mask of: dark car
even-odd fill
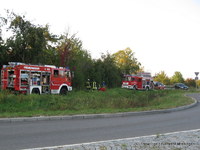
[[[189,87],[182,83],[176,83],[174,86],[175,89],[179,89],[188,90],[189,88]]]
[[[153,82],[154,84],[154,88],[157,89],[165,89],[165,85],[164,84],[160,82],[155,81]]]

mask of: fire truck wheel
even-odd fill
[[[31,93],[34,94],[40,94],[40,92],[38,88],[33,88]]]
[[[67,93],[67,88],[66,87],[62,87],[60,91],[61,96],[62,95],[66,95]]]

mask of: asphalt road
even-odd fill
[[[116,117],[110,118],[82,119],[44,121],[24,122],[0,123],[0,150],[20,149],[52,146],[61,145],[80,143],[108,140],[125,138],[156,134],[160,134],[170,132],[195,129],[200,129],[200,103],[198,105],[192,108],[185,110],[169,113],[155,114],[139,116]],[[200,94],[192,94],[193,97],[197,98],[198,101],[200,101]]]

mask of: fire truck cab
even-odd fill
[[[124,75],[124,77],[122,81],[122,88],[125,88],[137,90],[149,90],[153,88],[153,81],[151,77],[143,76],[143,74],[139,74],[137,75]]]
[[[3,67],[1,71],[1,83],[2,89],[8,89],[21,93],[33,94],[31,93],[40,94],[50,93],[53,94],[65,94],[69,91],[72,91],[72,79],[70,70],[68,68],[58,67],[50,65],[31,65],[22,63],[14,62],[9,62],[9,65],[3,65]]]

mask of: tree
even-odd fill
[[[184,79],[181,73],[181,72],[176,71],[172,77],[171,78],[171,83],[183,83],[184,81]]]
[[[196,81],[195,80],[191,78],[187,78],[185,81],[185,84],[188,86],[192,87],[196,87]]]
[[[30,21],[26,20],[25,16],[21,16],[16,14],[12,12],[9,17],[7,23],[9,27],[8,30],[12,32],[12,36],[9,37],[6,42],[7,46],[7,53],[9,56],[9,61],[23,62],[26,63],[37,63],[43,64],[47,62],[46,59],[48,57],[43,57],[47,54],[48,54],[46,50],[51,47],[49,44],[51,42],[55,42],[56,40],[56,36],[51,34],[50,34],[48,25],[45,26],[45,27],[37,25],[32,24]]]
[[[112,55],[111,56],[108,52],[105,56],[105,54],[102,55],[103,66],[102,66],[104,69],[103,76],[103,80],[106,82],[107,86],[111,88],[119,86],[121,83],[121,74],[120,69],[116,66],[115,61],[115,60]]]
[[[101,58],[101,59],[96,60],[92,60],[91,56],[87,51],[83,49],[82,45],[82,41],[74,35],[70,36],[71,35],[67,34],[64,37],[63,35],[59,41],[59,44],[57,48],[58,52],[60,56],[60,63],[63,67],[68,66],[69,66],[74,73],[73,86],[78,89],[83,89],[86,81],[89,79],[92,81],[96,81],[99,85],[100,84],[104,81],[105,81],[107,86],[110,87],[114,87],[118,86],[121,82],[121,74],[119,68],[116,66],[114,58],[111,54],[103,54]]]
[[[72,36],[68,33],[64,34],[66,35],[61,35],[58,42],[59,43],[57,48],[59,56],[60,56],[60,66],[63,66],[64,67],[69,65],[69,62],[72,57],[73,57],[72,55],[72,51],[78,50],[82,50],[82,42],[79,38],[78,39],[74,33]]]
[[[6,64],[10,61],[15,62],[19,62],[35,64],[46,64],[59,66],[66,67],[68,66],[74,73],[73,85],[76,89],[80,89],[84,88],[85,83],[87,79],[91,79],[91,81],[95,81],[100,84],[105,80],[107,87],[115,87],[121,85],[121,73],[135,73],[142,68],[140,68],[140,64],[134,56],[134,54],[130,48],[120,51],[117,53],[112,55],[108,53],[102,55],[101,59],[95,60],[92,59],[90,53],[82,47],[82,41],[76,37],[76,33],[71,35],[68,33],[59,36],[51,34],[49,31],[49,27],[47,24],[46,26],[36,25],[27,20],[25,16],[18,15],[12,12],[7,11],[7,18],[0,17],[0,65]],[[6,26],[6,30],[12,34],[5,40],[3,40],[2,35],[2,26]]]
[[[3,39],[2,34],[2,29],[3,27],[6,23],[6,19],[2,17],[0,17],[0,69],[4,63],[5,64],[6,64],[8,59],[6,49],[6,44]]]
[[[196,82],[198,89],[200,86],[200,80],[197,80]]]
[[[72,52],[72,56],[70,60],[70,69],[71,67],[73,72],[74,71],[75,76],[73,82],[75,87],[80,89],[83,88],[84,88],[85,82],[88,80],[86,79],[91,79],[92,74],[90,73],[93,66],[93,63],[90,54],[85,50],[80,49],[75,50],[75,48]]]
[[[166,85],[169,85],[170,83],[170,79],[169,78],[164,71],[161,71],[161,72],[155,75],[154,80],[155,81],[161,82],[162,83]]]
[[[5,43],[4,44],[3,40],[0,40],[0,68],[2,68],[2,65],[7,64],[8,56],[7,55]]]
[[[119,67],[122,72],[122,73],[126,74],[130,74],[137,73],[140,68],[141,65],[134,56],[134,52],[129,48],[125,48],[127,49],[121,50],[119,51],[114,54],[113,55],[116,65]]]
[[[58,53],[60,57],[59,58],[60,65],[64,67],[70,67],[70,69],[74,72],[73,87],[77,88],[78,89],[83,89],[85,84],[86,80],[91,77],[90,71],[91,73],[91,68],[93,67],[93,63],[90,55],[87,51],[82,48],[82,41],[75,37],[76,36],[69,37],[71,36],[63,36],[57,48]]]

